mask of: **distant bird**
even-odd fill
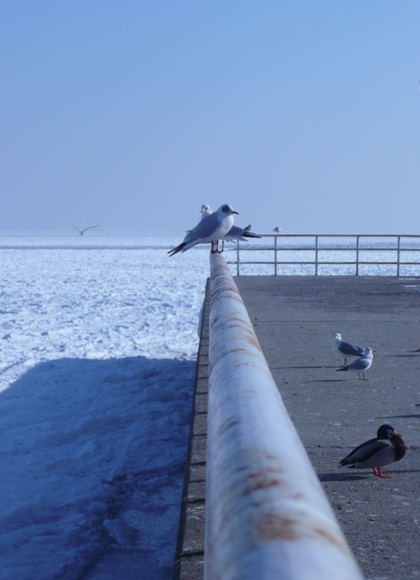
[[[351,371],[358,372],[359,376],[358,378],[361,379],[366,380],[365,376],[365,372],[371,367],[373,359],[373,351],[371,347],[367,347],[364,352],[363,356],[355,360],[352,364],[344,366],[341,368],[335,370],[340,371]]]
[[[222,250],[224,246],[224,242],[234,242],[238,240],[247,241],[247,238],[260,238],[262,237],[250,231],[245,228],[241,228],[237,226],[233,225],[229,232],[222,238]],[[202,215],[201,220],[207,215],[212,215],[212,210],[210,206],[206,204],[202,204],[200,212]]]
[[[211,207],[207,204],[203,204],[201,207],[200,211],[201,215],[201,221],[206,215],[210,215],[212,212]]]
[[[281,230],[281,228],[279,227],[275,227],[273,230],[273,232],[275,232],[279,233]]]
[[[363,356],[365,349],[351,343],[342,340],[340,333],[336,333],[333,342],[333,347],[339,356],[344,356],[344,367],[347,363],[347,356]]]
[[[83,236],[86,231],[90,229],[100,227],[100,225],[90,226],[82,230],[70,224],[66,224],[66,225],[70,225],[79,232],[79,235]]]
[[[215,212],[205,216],[193,229],[189,231],[185,237],[183,242],[173,249],[168,252],[170,257],[179,252],[184,252],[197,244],[206,243],[211,243],[211,252],[214,253],[218,252],[218,240],[222,239],[228,231],[232,228],[234,219],[232,214],[239,214],[230,205],[224,204]]]
[[[252,225],[250,224],[248,225],[244,228],[244,231],[251,231]]]
[[[380,426],[377,432],[377,438],[370,439],[354,449],[350,454],[340,461],[340,465],[344,467],[360,469],[373,468],[374,475],[381,478],[391,478],[391,476],[382,473],[380,468],[402,459],[406,452],[406,445],[403,440],[401,434],[396,432],[392,426],[386,424]]]

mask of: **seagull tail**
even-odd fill
[[[180,244],[175,248],[167,252],[169,255],[171,257],[177,253],[183,250],[183,249],[186,245],[186,243],[184,242]]]
[[[242,235],[245,237],[252,238],[261,238],[261,236],[247,230],[245,230]]]
[[[350,365],[345,365],[347,366],[344,366],[340,368],[336,369],[336,371],[347,371]]]

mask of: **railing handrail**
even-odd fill
[[[275,578],[286,580],[361,580],[362,576],[304,448],[288,415],[259,344],[243,302],[226,263],[220,254],[211,254],[211,291],[207,439],[205,580],[271,580]]]
[[[238,241],[235,249],[236,253],[236,261],[227,261],[231,265],[236,265],[236,275],[240,276],[240,265],[274,265],[274,276],[279,274],[278,265],[314,265],[314,275],[319,275],[321,266],[329,265],[342,266],[355,265],[355,275],[360,275],[359,266],[395,266],[395,274],[386,274],[401,276],[401,266],[418,266],[420,276],[420,261],[409,261],[409,254],[413,252],[420,252],[420,244],[413,247],[404,245],[404,240],[420,240],[420,235],[412,234],[280,234],[262,234],[260,238],[270,238],[274,240],[273,245],[260,245],[248,242],[244,244]],[[255,260],[251,261],[241,260],[241,252],[259,252],[274,252],[274,259],[270,261],[265,260],[259,261]],[[279,260],[279,255],[283,252],[313,252],[314,260]],[[355,260],[344,259],[338,260],[324,260],[325,253],[355,252]],[[369,252],[381,252],[383,257],[388,257],[392,252],[396,256],[395,260],[368,260],[362,258]],[[371,241],[375,239],[380,240],[389,240],[387,245],[377,245],[381,242],[367,246],[365,240]],[[293,243],[293,239],[307,240],[308,238],[312,240],[311,246],[305,241],[299,244]],[[339,245],[332,240],[345,239],[347,243]],[[288,243],[279,244],[279,240],[292,240]],[[410,272],[407,276],[413,276]]]

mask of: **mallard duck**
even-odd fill
[[[373,351],[371,347],[367,347],[364,352],[363,356],[357,359],[351,364],[335,370],[340,371],[354,371],[359,373],[359,379],[366,380],[365,373],[371,366],[373,359]]]
[[[344,367],[347,363],[347,356],[356,356],[358,357],[363,356],[365,349],[363,348],[343,340],[340,333],[336,333],[333,342],[333,348],[337,353],[339,357],[344,356]]]
[[[401,460],[405,454],[406,450],[406,445],[403,440],[401,434],[397,433],[391,425],[385,424],[379,427],[376,438],[366,441],[354,449],[350,454],[340,461],[340,466],[344,467],[361,469],[368,468],[373,468],[374,475],[381,478],[390,478],[391,476],[383,474],[380,468],[394,462]]]

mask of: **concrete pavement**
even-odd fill
[[[260,343],[285,404],[366,578],[374,580],[406,580],[420,577],[420,452],[420,385],[420,354],[414,351],[420,347],[420,280],[385,277],[258,277],[244,276],[235,279]],[[205,420],[207,383],[208,299],[197,367],[197,386],[189,468],[184,491],[184,513],[178,553],[177,577],[192,580],[202,577],[205,487]],[[378,479],[371,470],[338,469],[338,462],[356,446],[375,436],[377,428],[384,423],[389,423],[402,433],[408,447],[406,455],[400,462],[383,468],[393,479]],[[376,353],[366,381],[358,380],[357,374],[336,372],[340,362],[331,347],[335,332],[340,332],[344,338],[361,346],[371,346]]]

